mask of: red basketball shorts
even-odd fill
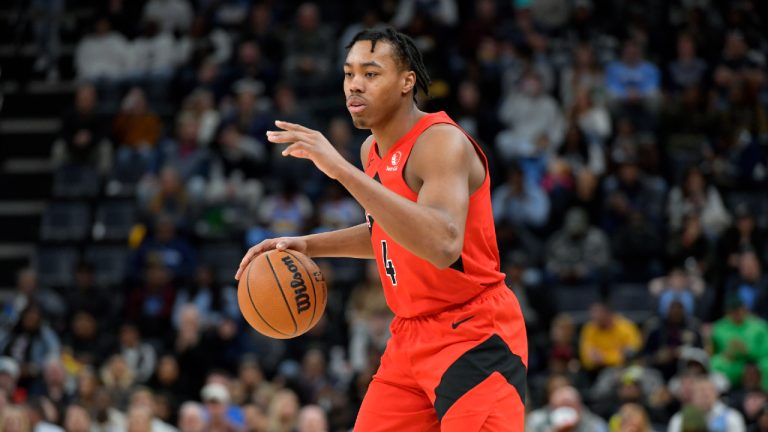
[[[408,318],[395,318],[391,326],[392,336],[383,355],[379,369],[370,384],[358,415],[354,430],[358,432],[400,431],[426,432],[524,431],[524,407],[528,350],[524,321],[516,297],[506,286],[500,286],[489,290],[467,303],[450,310],[424,317]]]

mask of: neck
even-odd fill
[[[381,157],[402,137],[408,132],[425,113],[419,109],[415,104],[405,104],[391,115],[386,122],[378,126],[371,127],[371,131],[376,141]]]

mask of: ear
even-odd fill
[[[403,71],[402,94],[404,95],[413,90],[416,84],[416,75],[414,71]]]

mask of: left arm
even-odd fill
[[[346,161],[320,133],[301,126],[278,121],[276,125],[286,131],[268,132],[268,140],[277,143],[291,143],[282,154],[312,160],[318,168],[330,177],[338,180],[373,217],[389,236],[416,255],[430,262],[438,268],[446,268],[458,259],[463,248],[464,230],[469,204],[469,183],[470,161],[477,156],[472,146],[458,130],[452,127],[432,127],[422,134],[408,161],[409,172],[421,182],[417,202],[413,202],[391,191]]]

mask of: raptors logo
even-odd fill
[[[399,162],[400,162],[402,158],[402,154],[400,151],[396,151],[392,156],[390,160],[390,166],[386,166],[386,170],[391,172],[393,171],[397,171]]]

